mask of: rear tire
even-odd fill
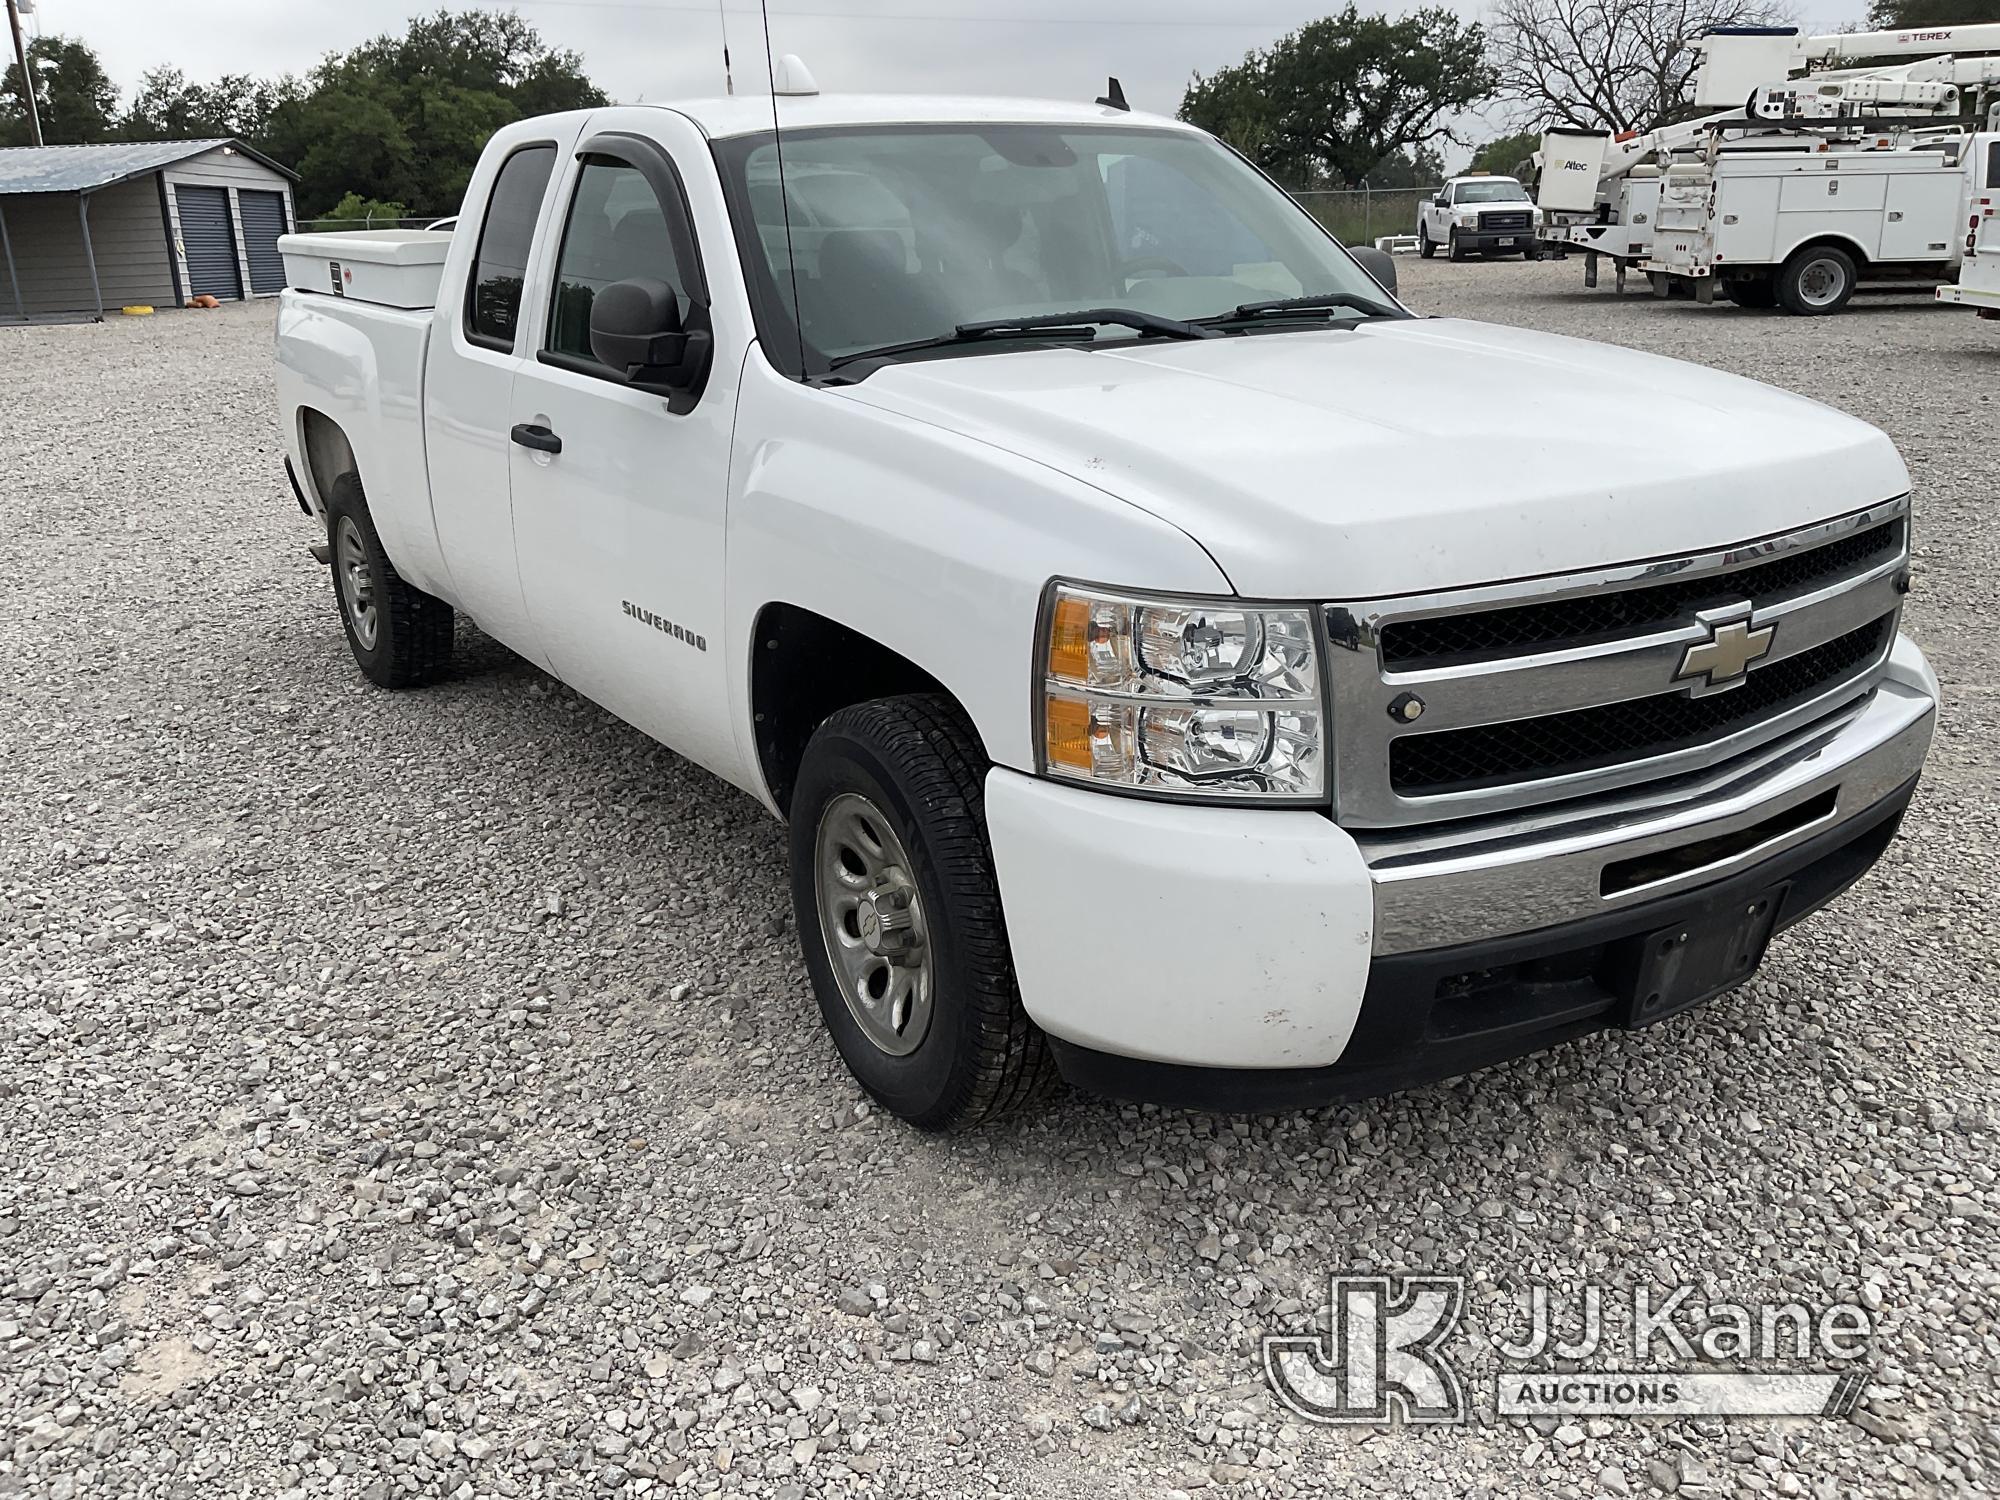
[[[1421,259],[1432,259],[1436,252],[1436,245],[1429,237],[1426,228],[1420,223],[1418,235],[1418,250]]]
[[[349,472],[336,480],[328,493],[326,508],[333,588],[350,648],[363,673],[379,686],[397,689],[427,685],[440,679],[450,667],[455,617],[451,606],[403,581],[386,554],[372,521],[358,475]]]
[[[1806,247],[1794,253],[1778,272],[1775,287],[1776,300],[1790,313],[1808,316],[1830,315],[1842,309],[1853,295],[1858,277],[1855,261],[1846,252],[1834,246],[1819,245]]]
[[[1726,280],[1721,283],[1719,289],[1724,297],[1739,307],[1750,309],[1769,309],[1776,306],[1777,294],[1774,284],[1767,276],[1747,279]]]
[[[982,806],[986,759],[962,711],[942,696],[908,695],[862,703],[837,711],[816,730],[804,753],[790,810],[791,879],[797,928],[824,1022],[850,1072],[885,1109],[920,1129],[963,1130],[1017,1109],[1041,1095],[1056,1076],[1046,1040],[1021,1006]]]

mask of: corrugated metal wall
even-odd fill
[[[89,210],[91,237],[106,309],[137,303],[173,307],[176,299],[156,177],[150,175],[92,193]],[[75,194],[28,194],[0,196],[26,311],[31,315],[96,311]],[[15,316],[14,288],[8,284],[5,262],[0,259],[0,320]]]

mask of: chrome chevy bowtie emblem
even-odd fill
[[[1750,664],[1770,653],[1777,628],[1775,623],[1752,629],[1748,616],[1748,606],[1742,606],[1742,615],[1728,620],[1704,619],[1710,633],[1706,640],[1696,641],[1686,648],[1674,681],[1696,683],[1691,689],[1696,695],[1742,684]]]

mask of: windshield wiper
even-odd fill
[[[1134,309],[1094,308],[1079,311],[959,324],[952,333],[849,353],[830,360],[829,367],[835,369],[861,361],[888,360],[901,355],[986,342],[1018,335],[1040,338],[1085,341],[1095,338],[1094,328],[1105,325],[1124,326],[1145,333],[1184,340],[1217,337],[1212,329]]]
[[[1353,293],[1336,292],[1288,298],[1262,300],[1238,305],[1231,313],[1197,321],[1208,326],[1241,321],[1252,321],[1268,317],[1345,310],[1355,311],[1370,317],[1399,318],[1404,315],[1399,309],[1371,298]]]
[[[1135,309],[1111,307],[1101,307],[1077,311],[959,325],[957,333],[962,336],[985,336],[1004,332],[1078,328],[1099,325],[1125,326],[1141,332],[1182,339],[1213,338],[1213,331],[1193,323]]]

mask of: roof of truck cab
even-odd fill
[[[786,131],[846,126],[913,124],[955,124],[1132,125],[1190,131],[1195,128],[1164,116],[1082,103],[1030,99],[908,94],[822,94],[810,96],[789,96],[778,99],[778,119]],[[768,132],[772,127],[772,98],[766,94],[666,102],[663,106],[686,115],[713,139]]]

